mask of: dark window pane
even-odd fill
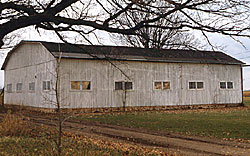
[[[132,90],[133,89],[132,82],[125,82],[125,90]]]
[[[196,89],[196,83],[194,82],[189,82],[189,89]]]
[[[42,85],[43,89],[44,90],[50,90],[50,81],[43,81],[43,87]]]
[[[43,81],[43,90],[46,90],[46,81]]]
[[[204,83],[202,82],[197,82],[197,89],[203,89],[204,85]]]
[[[82,90],[90,90],[91,89],[91,85],[90,81],[82,81]]]
[[[122,84],[124,83],[120,82],[115,82],[115,90],[122,90],[123,89]]]
[[[170,82],[163,82],[163,90],[168,89],[170,89]]]
[[[226,82],[220,82],[220,88],[222,89],[226,89]]]
[[[50,90],[50,81],[47,81],[47,90]]]
[[[161,88],[161,82],[154,82],[154,89],[156,90],[160,90]]]
[[[227,82],[227,88],[229,89],[233,89],[233,82]]]

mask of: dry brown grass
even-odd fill
[[[244,97],[250,97],[250,91],[244,91],[243,94]]]
[[[30,129],[29,130],[27,122],[25,122],[23,117],[19,115],[13,114],[12,115],[10,111],[6,114],[5,114],[1,122],[0,123],[0,135],[5,136],[20,136],[28,134]]]

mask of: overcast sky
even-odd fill
[[[210,35],[212,43],[220,44],[224,46],[225,46],[224,51],[229,55],[249,65],[250,65],[250,39],[244,38],[240,38],[241,43],[244,44],[245,47],[244,47],[239,43],[235,42],[234,40],[229,37],[224,37],[220,35],[214,34],[212,35]],[[250,67],[244,67],[243,70],[243,89],[246,90],[250,90]]]
[[[210,34],[209,37],[210,38],[212,43],[218,45],[223,46],[226,53],[227,54],[247,64],[250,64],[250,39],[242,38],[240,40],[244,45],[245,47],[231,39],[231,38],[223,36],[216,34]],[[23,38],[23,39],[28,40],[38,40],[51,41],[55,41],[55,40],[51,35],[47,34],[41,36],[36,32],[29,31],[27,32],[26,32]],[[250,90],[250,67],[247,67],[243,68],[243,82],[244,90]],[[104,44],[109,45],[115,45],[110,40],[105,37],[105,35],[102,37],[104,41]],[[3,71],[1,71],[0,74],[0,87],[3,87],[4,79]],[[6,53],[5,53],[1,55],[0,62],[1,67],[6,55]]]

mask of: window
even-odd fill
[[[34,91],[35,89],[35,82],[31,82],[30,84],[29,82],[29,91]]]
[[[123,90],[123,82],[115,82],[115,90]]]
[[[163,89],[162,87],[163,90],[170,89],[170,82],[163,82]]]
[[[166,90],[170,89],[170,82],[168,81],[155,81],[154,84],[154,89],[157,90]]]
[[[89,81],[71,81],[71,90],[90,90],[91,88],[91,82]]]
[[[227,82],[227,89],[233,89],[233,82]]]
[[[7,84],[7,91],[8,93],[12,92],[12,84]]]
[[[154,82],[154,89],[157,90],[161,90],[162,88],[162,83],[160,82]]]
[[[80,90],[80,81],[71,81],[71,89],[74,90]]]
[[[229,82],[231,81],[227,82],[220,82],[220,89],[233,89],[233,82]]]
[[[50,81],[43,81],[43,87],[42,85],[43,90],[50,90],[51,89],[50,85]]]
[[[125,82],[125,90],[132,90],[133,89],[132,82]]]
[[[17,83],[16,86],[16,91],[19,92],[22,90],[22,83]]]
[[[191,82],[189,82],[189,89],[203,89],[204,87],[204,82],[198,81],[199,82],[193,81]]]
[[[196,82],[189,82],[189,89],[196,89]]]
[[[226,89],[226,82],[220,82],[220,88],[222,89]]]
[[[91,85],[90,81],[82,81],[82,90],[90,90],[91,89]]]
[[[197,82],[197,89],[203,89],[203,82]]]
[[[115,90],[133,90],[133,83],[132,82],[118,81],[116,82],[115,83]]]

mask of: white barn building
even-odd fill
[[[60,81],[60,99],[61,103],[64,108],[104,108],[110,107],[162,106],[185,105],[222,104],[242,104],[242,68],[243,62],[237,60],[221,52],[182,50],[164,50],[111,46],[91,46],[83,45],[77,46],[61,43],[56,43],[37,41],[23,41],[9,52],[5,61],[2,67],[4,71],[4,103],[6,104],[47,108],[55,108],[55,96],[54,91],[56,80],[56,74],[57,60],[61,58],[59,77]]]

